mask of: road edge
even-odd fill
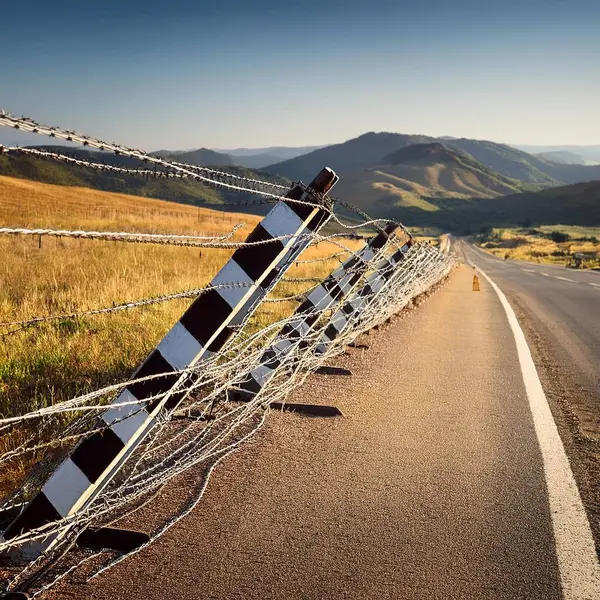
[[[600,597],[600,568],[591,529],[567,455],[552,414],[523,331],[513,309],[503,292],[485,272],[478,267],[477,269],[487,281],[498,296],[505,312],[515,340],[519,362],[538,442],[542,456],[545,477],[548,493],[556,551],[563,592],[564,600],[593,600]]]

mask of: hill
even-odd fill
[[[345,142],[326,147],[292,159],[268,166],[264,170],[271,173],[276,173],[293,180],[298,179],[308,180],[325,165],[331,166],[342,176],[381,164],[384,157],[397,150],[411,145],[436,142],[441,143],[447,147],[467,154],[486,167],[506,177],[540,187],[554,187],[566,183],[575,183],[600,179],[600,166],[590,166],[559,163],[543,157],[535,156],[507,145],[489,141],[462,138],[438,139],[429,136],[371,132]]]
[[[87,187],[99,190],[157,198],[164,200],[196,205],[218,205],[227,202],[241,202],[248,199],[245,194],[224,192],[195,181],[168,179],[158,179],[94,170],[39,157],[21,154],[0,155],[0,175],[5,175],[58,185]],[[69,148],[68,152],[64,147],[45,146],[40,149],[64,153],[80,159],[123,167],[139,168],[142,164],[136,160],[108,153]],[[227,166],[226,170],[236,175],[258,178],[286,184],[283,178],[253,171],[240,167]],[[258,206],[254,212],[264,213],[263,207]],[[182,161],[182,155],[177,155],[176,159]],[[231,206],[224,209],[231,210]]]
[[[387,207],[387,211],[381,211],[381,216],[400,219],[406,226],[418,226],[435,227],[460,234],[476,233],[483,227],[525,227],[562,224],[593,227],[600,226],[600,180],[552,188],[534,192],[525,192],[492,198],[467,201],[457,198],[448,198],[444,200],[427,199],[428,204],[434,207],[434,210],[425,208],[417,203],[408,203],[391,207]]]
[[[436,212],[444,209],[450,199],[466,201],[476,198],[490,198],[522,191],[527,185],[495,173],[468,155],[436,143],[416,144],[395,151],[383,158],[379,165],[343,176],[337,186],[336,193],[346,200],[376,215],[401,218],[407,208],[429,212]]]
[[[418,135],[408,135],[392,133],[378,133],[370,132],[342,143],[325,147],[292,159],[268,166],[263,170],[270,173],[281,175],[290,179],[308,181],[324,166],[329,166],[341,175],[365,169],[379,163],[388,154],[400,148],[414,144],[438,141],[428,136]]]
[[[525,224],[546,225],[562,224],[567,225],[600,226],[600,181],[590,181],[534,192],[521,193],[470,204],[463,212],[456,215],[466,223],[486,223],[502,225],[521,225]]]
[[[192,165],[203,166],[233,166],[235,163],[231,156],[205,148],[185,151],[176,151],[160,150],[149,154],[172,161],[184,162]]]

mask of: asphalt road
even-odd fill
[[[482,268],[496,282],[512,303],[519,307],[524,318],[529,321],[537,334],[552,351],[552,362],[570,378],[572,391],[570,404],[578,419],[581,432],[592,439],[600,440],[600,272],[582,271],[560,267],[499,259],[464,242],[459,242],[458,247],[468,262]]]
[[[332,599],[491,599],[561,599],[561,582],[543,463],[512,334],[498,296],[485,281],[479,294],[471,291],[472,271],[463,265],[427,302],[368,338],[369,350],[352,349],[335,363],[352,371],[352,377],[313,375],[290,401],[335,404],[345,416],[332,419],[310,418],[287,413],[273,413],[255,439],[217,468],[203,501],[195,511],[149,548],[85,585],[66,583],[52,593],[53,598],[152,600],[178,598],[311,600]],[[168,515],[177,486],[146,509]],[[547,285],[565,286],[568,282],[523,273],[522,278],[549,280]],[[178,482],[180,491],[190,484],[195,474],[189,473]]]

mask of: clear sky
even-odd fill
[[[10,112],[32,116],[45,123],[59,125],[145,149],[327,144],[342,141],[368,131],[388,131],[489,139],[510,143],[549,144],[600,144],[600,0],[365,0],[357,1],[220,0],[214,1],[152,0],[31,0],[3,3],[0,21],[0,107]]]

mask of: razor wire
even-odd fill
[[[16,117],[0,110],[0,125],[11,128],[63,140],[74,143],[138,160],[144,163],[151,163],[157,168],[164,169],[166,173],[178,174],[179,178],[188,178],[233,192],[251,193],[262,196],[271,202],[281,200],[287,187],[272,182],[239,176],[215,169],[174,161],[168,161],[139,149],[135,149],[112,142],[106,142],[94,137],[63,128],[43,125],[28,117]],[[336,203],[359,216],[363,221],[358,224],[347,224],[332,210],[332,218],[340,227],[351,230],[358,229],[369,226],[381,231],[380,225],[385,223],[386,219],[372,219],[364,211],[350,204],[330,198]],[[69,162],[69,157],[56,153],[41,151],[29,148],[28,153],[41,152],[47,158]],[[105,165],[86,161],[91,168],[104,169]],[[406,234],[410,235],[406,228],[399,224]],[[159,170],[151,173],[159,177]],[[10,151],[18,151],[13,147],[8,147]]]
[[[315,325],[303,339],[303,345],[282,357],[271,380],[251,399],[242,403],[232,400],[233,382],[244,381],[260,362],[260,357],[286,325],[294,323],[294,314],[255,329],[253,322],[243,326],[220,351],[203,362],[174,373],[187,376],[181,391],[185,397],[175,409],[165,411],[119,474],[89,506],[69,516],[25,532],[9,540],[0,539],[0,552],[17,553],[22,546],[51,535],[60,535],[60,541],[31,562],[14,570],[3,590],[31,589],[35,598],[81,568],[90,579],[144,548],[147,544],[127,554],[116,556],[110,552],[77,549],[74,545],[78,534],[86,528],[122,522],[155,499],[168,483],[195,468],[197,484],[183,504],[151,528],[151,544],[198,505],[214,467],[258,430],[273,403],[285,403],[291,393],[325,362],[341,352],[362,333],[380,325],[442,279],[453,269],[453,258],[425,244],[414,242],[399,264],[383,266],[371,260],[361,272],[361,286],[366,286],[369,275],[384,276],[385,283],[377,293],[367,294],[359,314],[354,315],[345,329],[321,352],[317,352],[332,315],[348,300],[343,298],[317,313]],[[159,374],[114,383],[45,407],[0,418],[0,438],[15,441],[0,453],[0,466],[36,456],[36,464],[29,475],[0,503],[0,512],[23,505],[38,490],[73,444],[110,426],[98,424],[97,417],[125,386],[167,375]],[[197,246],[208,248],[236,248],[264,242],[230,242],[237,228],[222,236],[187,236],[122,232],[91,232],[43,229],[1,228],[0,235],[44,235],[95,240]],[[180,173],[198,175],[197,167],[164,161],[139,151],[56,128],[45,128],[32,121],[0,114],[0,123],[136,158]],[[30,327],[60,319],[83,318],[136,308],[176,299],[192,298],[212,288],[195,289],[82,312],[0,323],[0,327]],[[308,234],[311,247],[324,242],[333,244],[339,250],[322,257],[294,260],[297,265],[316,265],[345,256],[361,261],[360,253],[346,244],[347,233],[322,234]],[[265,302],[287,302],[303,298],[312,288],[290,295],[281,292],[288,285],[318,284],[322,277],[283,277]],[[379,232],[382,219],[372,219],[361,210],[341,202],[341,206],[360,215],[362,222],[351,225],[341,223],[345,229],[371,228]],[[403,242],[395,235],[386,251],[388,256],[402,248]],[[234,184],[236,191],[252,192],[264,196],[265,192]],[[91,570],[86,566],[94,557],[102,563]],[[148,401],[164,398],[166,392],[144,399]],[[203,170],[211,176],[222,177],[222,172]],[[281,195],[267,193],[271,200],[279,200]],[[118,406],[136,404],[123,401]]]

